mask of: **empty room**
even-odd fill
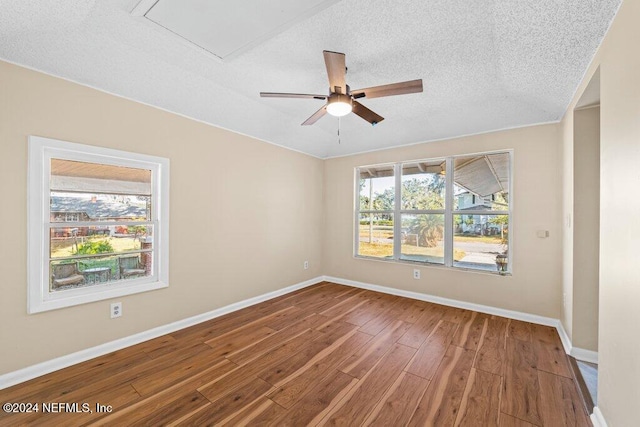
[[[638,221],[640,211],[640,2],[632,0],[410,1],[317,0],[224,2],[215,0],[77,0],[35,1],[1,0],[0,5],[0,181],[2,200],[0,331],[0,425],[455,426],[636,426],[640,396],[640,289]]]

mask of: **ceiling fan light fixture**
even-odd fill
[[[352,112],[353,107],[351,97],[347,95],[341,94],[334,94],[330,96],[326,109],[329,114],[333,116],[338,117],[344,116]]]

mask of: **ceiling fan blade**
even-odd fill
[[[317,111],[310,117],[304,122],[302,123],[303,127],[305,125],[312,125],[327,113],[326,109],[327,105],[325,104],[324,106]]]
[[[353,102],[352,100],[353,108],[352,112],[359,116],[373,125],[377,124],[384,120],[384,118],[366,107],[358,102],[354,100]]]
[[[422,79],[418,79],[416,80],[408,81],[397,83],[355,90],[351,92],[354,98],[357,99],[364,97],[373,98],[397,95],[422,92],[423,88]]]
[[[346,73],[345,54],[336,52],[327,51],[323,51],[330,87],[330,92],[346,94],[346,84],[345,77]]]
[[[294,98],[315,99],[319,99],[324,100],[328,97],[325,95],[306,94],[288,93],[280,93],[264,92],[260,92],[261,97],[284,98]]]

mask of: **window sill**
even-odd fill
[[[446,266],[442,264],[433,263],[418,261],[406,260],[402,259],[400,260],[380,258],[357,255],[353,255],[353,258],[362,260],[382,262],[386,263],[410,265],[416,267],[422,267],[440,269],[451,271],[458,271],[503,277],[512,276],[512,272],[500,273],[497,271],[493,271],[486,269],[481,269],[458,266]]]
[[[42,296],[33,296],[29,302],[29,314],[69,307],[77,305],[130,295],[164,288],[168,288],[168,283],[157,281],[145,281],[141,280],[136,282],[132,281],[101,285],[91,286],[85,288],[65,290],[53,293],[47,292]]]

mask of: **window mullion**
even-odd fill
[[[446,172],[445,177],[445,203],[444,248],[444,260],[445,266],[450,267],[453,265],[453,194],[454,185],[453,176],[454,171],[453,164],[453,158],[449,157],[444,161],[446,162],[445,169]]]
[[[428,214],[426,215],[433,214],[438,214],[443,215],[447,211],[443,210],[401,210],[400,213],[402,214],[417,215]]]
[[[354,237],[354,243],[352,248],[354,256],[359,255],[359,249],[360,231],[360,217],[361,213],[360,208],[360,169],[356,167],[355,172],[355,184],[354,188],[355,198],[355,210]]]
[[[362,210],[358,212],[361,214],[394,214],[395,212],[395,210]]]
[[[86,227],[123,226],[137,226],[152,225],[158,222],[149,220],[137,221],[134,220],[130,221],[101,221],[62,221],[46,222],[46,224],[52,228]]]
[[[401,177],[402,164],[398,163],[394,165],[395,188],[394,195],[394,234],[393,245],[394,259],[399,261],[401,252],[401,230],[402,232],[401,223],[401,194],[402,176]]]

